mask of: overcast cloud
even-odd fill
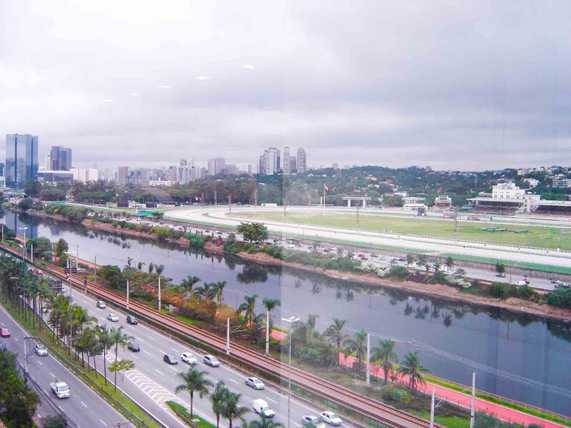
[[[571,3],[567,0],[382,1],[249,1],[129,0],[51,1],[0,0],[0,135],[14,132],[39,134],[43,154],[51,144],[72,146],[77,165],[165,165],[186,158],[201,161],[220,155],[237,164],[255,164],[258,152],[270,145],[306,146],[311,166],[330,164],[430,165],[436,168],[479,169],[550,164],[571,164]]]

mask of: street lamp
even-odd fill
[[[291,370],[292,364],[292,329],[294,324],[300,321],[299,317],[293,315],[286,318],[282,318],[282,321],[289,324],[288,335],[289,346],[288,355],[288,365]],[[288,376],[288,409],[287,424],[288,428],[290,428],[290,413],[291,391],[291,372]]]

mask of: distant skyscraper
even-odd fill
[[[297,151],[297,157],[296,164],[297,172],[299,173],[303,173],[307,171],[307,161],[306,152],[304,148],[299,148]]]
[[[295,156],[291,156],[290,159],[290,172],[293,173],[297,172],[297,159]]]
[[[38,137],[30,135],[8,134],[6,137],[6,185],[10,187],[23,187],[27,182],[36,180],[39,167],[38,158]]]
[[[50,162],[49,169],[56,171],[69,171],[72,167],[72,149],[59,146],[52,146],[50,152],[49,158]]]
[[[208,175],[213,176],[223,173],[226,165],[225,159],[223,158],[215,158],[213,159],[209,159],[208,162]]]
[[[263,163],[264,161],[263,170],[264,170],[263,174],[268,175],[273,175],[278,173],[280,168],[280,150],[271,146],[270,148],[266,149],[263,156]]]
[[[125,166],[120,166],[119,168],[118,166],[117,179],[117,184],[121,186],[125,186],[128,184],[129,180],[129,167]]]
[[[282,165],[282,172],[287,175],[291,173],[292,172],[291,167],[290,150],[289,146],[285,146],[283,150]]]

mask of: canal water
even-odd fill
[[[5,224],[31,237],[45,237],[51,240],[64,239],[70,244],[70,250],[82,258],[102,264],[126,265],[130,256],[135,266],[139,262],[165,265],[164,275],[178,281],[189,275],[194,275],[206,282],[225,281],[224,302],[237,307],[246,295],[257,294],[261,313],[261,300],[266,297],[281,299],[281,306],[274,314],[275,319],[292,315],[305,319],[311,314],[317,315],[317,330],[322,331],[336,318],[347,320],[347,334],[363,329],[370,332],[373,345],[380,339],[390,338],[396,341],[398,354],[402,356],[408,351],[418,351],[424,366],[435,375],[464,384],[470,384],[472,371],[476,371],[478,388],[566,415],[571,417],[571,323],[562,323],[500,310],[493,310],[431,298],[418,298],[402,292],[368,288],[350,282],[334,280],[315,274],[302,273],[285,268],[266,268],[231,257],[210,257],[201,252],[187,252],[146,242],[121,238],[59,223],[6,213]]]

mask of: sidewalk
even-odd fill
[[[532,424],[547,428],[561,428],[563,425],[550,421],[492,402],[476,398],[475,403],[476,412],[483,412],[487,414],[492,415],[505,422],[515,423],[527,426]],[[471,399],[470,395],[439,385],[428,382],[418,385],[418,390],[428,395],[434,390],[437,398],[470,410]],[[353,356],[346,357],[342,352],[339,356],[340,364],[346,367],[352,368],[356,360]],[[371,365],[371,375],[380,379],[385,379],[381,368],[375,365]],[[407,384],[407,379],[401,376],[398,381],[403,384]]]

